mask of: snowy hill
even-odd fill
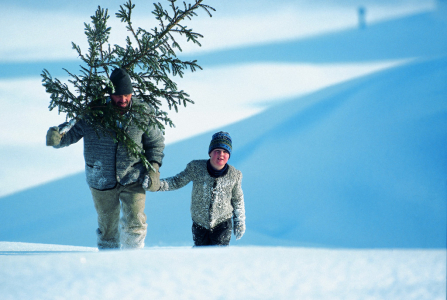
[[[230,132],[234,140],[234,153],[229,163],[242,170],[247,212],[247,233],[241,241],[234,241],[234,245],[277,245],[370,248],[445,248],[447,183],[446,157],[447,69],[447,40],[437,38],[447,27],[438,12],[420,14],[370,26],[365,30],[348,30],[287,43],[281,42],[221,52],[222,61],[237,64],[241,59],[230,54],[239,53],[247,63],[251,60],[270,61],[280,57],[287,62],[313,60],[309,55],[331,61],[342,61],[350,57],[353,61],[421,57],[411,63],[329,87],[307,95],[278,100],[262,113],[220,129]],[[9,241],[88,246],[95,246],[96,216],[83,172],[50,183],[0,198],[0,219],[4,221],[0,229],[0,240]],[[175,192],[148,194],[147,210],[149,230],[146,245],[175,246],[191,245],[189,206],[190,186]],[[206,158],[206,151],[211,135],[216,130],[167,146],[161,177],[176,175],[191,159]],[[345,50],[317,54],[312,49],[330,49],[342,44]],[[248,52],[261,54],[250,58],[243,55]],[[281,49],[280,55],[272,55],[272,49]],[[58,150],[48,149],[63,155],[67,149]],[[215,54],[202,54],[203,61]],[[346,53],[347,58],[331,56]],[[405,29],[413,33],[398,34]],[[417,43],[423,36],[425,43]],[[393,46],[390,39],[398,43]]]
[[[295,39],[261,45],[239,47],[235,49],[216,51],[200,56],[200,63],[205,66],[213,66],[239,63],[270,62],[308,62],[313,63],[360,62],[425,57],[445,56],[447,49],[447,39],[438,37],[447,36],[447,19],[445,11],[419,13],[374,24],[363,29],[353,28],[318,35],[303,39]]]
[[[446,226],[446,130],[447,60],[443,58],[413,64],[336,86],[308,96],[290,101],[256,116],[225,128],[232,134],[234,141],[234,154],[229,162],[242,170],[247,212],[247,235],[240,243],[270,245],[307,244],[342,247],[401,247],[418,248],[445,247]],[[163,176],[171,176],[182,170],[189,159],[204,157],[210,134],[167,147]],[[176,227],[177,221],[187,209],[188,189],[181,191],[154,195],[153,210],[162,202],[170,208],[155,214],[169,216],[152,224],[168,232],[178,232],[182,226]]]
[[[229,162],[242,171],[247,214],[247,235],[235,245],[311,245],[331,247],[442,248],[446,246],[446,154],[447,148],[446,132],[447,58],[430,60],[424,60],[338,85],[298,99],[293,99],[253,117],[222,129],[229,131],[234,139],[234,153]],[[91,246],[95,245],[94,231],[96,219],[83,173],[0,199],[5,207],[0,213],[0,219],[5,220],[0,232],[1,240]],[[191,245],[189,209],[190,186],[179,191],[149,194],[146,212],[149,226],[147,245]],[[168,146],[162,170],[162,177],[176,175],[191,159],[205,158],[211,132],[200,136]]]

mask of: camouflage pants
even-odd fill
[[[145,191],[138,182],[127,186],[123,186],[118,183],[115,188],[103,191],[90,188],[95,206],[98,216],[97,243],[99,249],[106,249],[123,248],[143,248],[147,230],[146,216],[144,212],[145,204]],[[120,218],[120,207],[122,211],[121,221]]]

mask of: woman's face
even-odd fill
[[[209,154],[210,158],[210,162],[213,168],[217,170],[221,170],[226,164],[228,161],[230,156],[228,151],[225,150],[220,148],[216,148]]]

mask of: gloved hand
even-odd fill
[[[59,145],[61,140],[62,136],[59,132],[59,127],[55,126],[56,127],[50,127],[48,131],[47,130],[46,141],[46,145],[49,146],[54,146]]]
[[[146,173],[144,180],[142,184],[142,186],[145,190],[153,192],[158,191],[160,188],[160,181],[159,164],[155,162],[152,162],[151,165],[153,166],[156,171],[156,172],[150,168],[147,175]]]
[[[143,189],[146,189],[144,190],[149,191],[149,189],[152,183],[150,178],[149,175],[146,174],[143,181],[142,185]]]
[[[235,221],[234,224],[234,234],[236,238],[236,240],[238,240],[244,235],[245,231],[245,222]]]

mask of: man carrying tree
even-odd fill
[[[115,91],[110,97],[110,101],[105,105],[112,105],[119,110],[124,119],[120,118],[119,125],[137,145],[144,150],[144,155],[153,167],[147,170],[140,158],[129,154],[127,148],[121,143],[115,141],[113,134],[98,131],[90,124],[83,119],[79,120],[68,132],[62,135],[58,132],[66,123],[50,128],[47,133],[47,145],[59,148],[68,146],[84,138],[84,152],[86,179],[91,191],[98,218],[97,241],[99,249],[130,248],[143,248],[147,230],[146,217],[144,212],[145,204],[145,190],[156,191],[160,188],[159,174],[158,170],[162,163],[164,146],[164,138],[160,129],[147,123],[146,132],[136,125],[133,118],[140,117],[132,114],[132,105],[137,104],[144,105],[149,113],[153,110],[148,104],[132,96],[133,90],[131,80],[127,72],[121,68],[117,68],[112,72],[110,79],[113,84]],[[122,208],[122,217],[120,222],[120,201]]]
[[[98,217],[98,249],[123,248],[143,248],[147,229],[145,208],[145,191],[156,191],[160,188],[159,171],[163,158],[165,125],[174,125],[162,105],[164,103],[169,110],[194,103],[186,92],[178,88],[173,80],[175,76],[183,77],[184,71],[201,69],[196,60],[182,60],[177,57],[176,52],[182,49],[174,36],[184,36],[188,42],[200,45],[198,40],[202,35],[187,27],[183,22],[197,15],[197,10],[202,9],[210,16],[214,8],[202,3],[205,0],[195,0],[191,3],[182,2],[179,7],[175,0],[167,0],[169,9],[165,9],[160,2],[155,3],[152,13],[159,25],[150,30],[139,27],[131,20],[135,6],[131,0],[127,0],[115,15],[124,24],[129,33],[123,46],[108,43],[111,29],[106,23],[109,18],[108,9],[98,8],[91,18],[91,24],[86,23],[84,32],[89,46],[87,52],[83,52],[79,46],[72,42],[72,47],[77,53],[82,62],[80,72],[76,74],[64,69],[68,73],[70,86],[51,76],[45,68],[42,74],[42,83],[51,99],[49,107],[50,111],[56,108],[59,113],[66,113],[66,123],[49,129],[47,135],[47,145],[57,148],[66,147],[84,138],[84,156],[87,183],[90,187]],[[122,208],[122,217],[120,222],[120,204]]]

